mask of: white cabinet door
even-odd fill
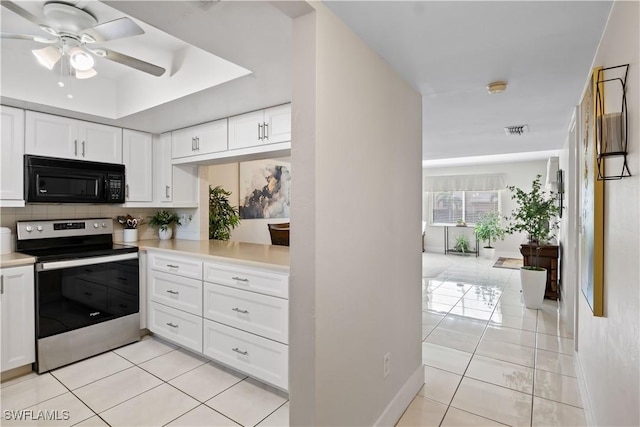
[[[2,106],[2,111],[0,161],[0,200],[5,205],[16,202],[18,206],[24,206],[23,187],[23,173],[24,167],[23,163],[24,147],[24,110]]]
[[[151,301],[149,304],[149,320],[148,325],[150,330],[154,333],[169,340],[174,342],[179,345],[197,352],[202,353],[203,347],[203,321],[202,317],[191,314]]]
[[[78,129],[77,120],[52,115],[28,111],[26,113],[25,136],[25,152],[28,154],[73,159],[77,159],[81,149],[78,137]]]
[[[264,144],[285,142],[291,140],[291,104],[288,104],[270,108],[265,110],[264,115],[265,128],[263,142]]]
[[[80,144],[79,149],[79,159],[107,163],[116,163],[121,164],[123,159],[122,145],[123,130],[120,128],[95,123],[78,121],[78,126],[79,132],[78,139]]]
[[[34,275],[33,266],[23,266],[3,269],[0,273],[0,295],[1,333],[0,338],[1,356],[0,363],[2,371],[30,364],[35,361],[34,295]]]
[[[126,189],[125,193],[127,202],[149,202],[153,200],[153,182],[152,169],[153,165],[152,148],[152,138],[151,134],[125,129],[123,131],[123,160],[125,165],[126,181]]]
[[[262,140],[264,121],[264,110],[253,112],[232,117],[229,118],[229,142],[228,140],[229,150],[251,147],[262,144]]]
[[[172,147],[171,132],[160,134],[160,140],[156,141],[153,152],[154,158],[154,167],[153,171],[154,179],[154,200],[163,203],[172,201],[173,190],[172,167]]]
[[[227,119],[223,119],[179,130],[172,132],[172,157],[175,158],[187,157],[218,152],[227,150]]]
[[[153,301],[202,317],[202,281],[153,270],[150,270],[148,278],[148,285],[149,298]]]

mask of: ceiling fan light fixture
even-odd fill
[[[52,70],[56,63],[57,63],[61,56],[60,50],[52,46],[48,46],[40,49],[32,50],[32,51],[38,62],[45,67],[50,70]]]
[[[88,53],[78,47],[73,47],[69,53],[70,59],[70,63],[72,67],[76,70],[81,71],[87,71],[93,68],[95,62],[92,56]]]
[[[505,81],[494,81],[496,82],[492,82],[487,85],[487,89],[488,93],[492,94],[501,93],[507,90],[507,82]]]
[[[88,70],[83,71],[81,70],[77,70],[75,71],[75,75],[77,79],[86,79],[91,78],[97,75],[97,71],[95,69],[91,68]]]

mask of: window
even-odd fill
[[[498,190],[492,191],[461,191],[435,192],[431,193],[431,198],[432,224],[455,225],[460,219],[468,224],[473,224],[485,213],[492,211],[499,211],[500,207],[500,194]]]

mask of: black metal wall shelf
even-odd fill
[[[597,180],[618,180],[631,175],[627,162],[628,128],[627,116],[626,83],[628,72],[629,64],[609,67],[598,70],[596,82],[595,107],[595,133],[598,175]],[[620,173],[607,175],[605,165],[605,159],[620,158],[617,163],[620,168]],[[611,111],[613,105],[620,105],[611,113],[606,113],[606,106]],[[604,100],[606,95],[609,100]]]

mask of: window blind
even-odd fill
[[[427,176],[424,180],[424,191],[429,192],[462,191],[487,191],[502,190],[506,188],[506,174],[476,174],[474,175],[458,175],[436,176]]]

